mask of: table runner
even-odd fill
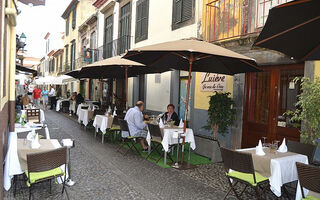
[[[26,141],[26,143],[24,143],[24,139],[17,139],[17,149],[21,170],[23,171],[27,170],[27,154],[34,153],[42,152],[55,149],[55,148],[50,140],[44,139],[40,139],[39,141],[40,145],[41,145],[39,149],[31,149],[30,145],[30,141]]]
[[[264,152],[267,154],[263,156],[256,155],[256,151],[254,150],[250,150],[244,151],[244,152],[252,154],[252,157],[255,170],[265,177],[270,177],[271,175],[271,170],[270,166],[271,162],[271,159],[274,159],[289,156],[297,155],[297,153],[290,152],[282,153],[276,152],[278,153],[271,153],[270,154],[269,149],[264,149]]]

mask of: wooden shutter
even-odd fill
[[[112,15],[108,17],[107,16],[105,23],[105,41],[104,54],[104,58],[108,58],[112,56],[113,54],[113,22],[113,15]]]
[[[182,20],[182,8],[183,0],[173,0],[175,1],[174,4],[174,22],[176,23],[180,23]]]
[[[126,51],[124,50],[130,49],[130,3],[129,3],[125,5],[121,8],[120,28],[119,49],[118,54],[124,53]]]
[[[183,0],[182,7],[182,22],[191,19],[192,15],[192,9],[193,5],[192,7],[193,0]]]
[[[138,1],[137,3],[136,10],[136,26],[135,37],[136,41],[140,39],[141,35],[141,28],[142,12],[142,1]]]
[[[76,6],[73,11],[72,18],[72,28],[75,29],[76,25]]]
[[[148,20],[149,4],[149,0],[141,0],[137,2],[136,15],[136,25],[135,38],[136,42],[143,41],[141,40],[147,39],[148,33]]]
[[[66,36],[70,35],[69,34],[69,16],[66,20]]]

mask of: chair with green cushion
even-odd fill
[[[109,130],[112,134],[113,132],[113,136],[114,140],[115,140],[117,136],[121,131],[121,129],[119,125],[118,117],[116,116],[114,116],[113,119],[113,121],[110,129]]]
[[[136,152],[139,155],[141,155],[135,144],[136,142],[137,137],[132,137],[130,134],[130,132],[128,126],[127,121],[123,119],[118,119],[118,120],[120,127],[121,131],[125,131],[129,133],[129,136],[127,137],[122,137],[124,143],[128,146],[128,150],[123,154],[126,155],[129,151],[130,149],[132,152]],[[121,145],[120,148],[119,147],[118,151],[121,149]]]
[[[298,178],[300,183],[300,187],[303,199],[306,200],[320,200],[320,168],[318,167],[312,166],[297,162],[296,165],[298,174]],[[308,196],[305,196],[303,189],[304,188],[305,188],[310,191],[311,191],[315,194],[317,194],[317,197],[313,196],[313,194],[309,194]]]
[[[153,143],[154,144],[155,144],[146,158],[147,159],[151,156],[153,152],[157,152],[159,154],[159,158],[156,161],[157,164],[160,161],[164,154],[163,152],[159,152],[158,147],[162,145],[161,143],[163,138],[163,137],[161,133],[161,129],[160,131],[159,125],[155,125],[155,124],[148,123],[148,128],[151,138],[151,147]],[[168,158],[173,162],[174,162],[170,155],[168,153]]]
[[[27,166],[28,170],[25,173],[27,180],[27,185],[29,188],[29,199],[31,199],[33,185],[45,181],[49,181],[50,187],[50,194],[51,192],[51,180],[55,178],[60,178],[63,184],[62,193],[63,194],[65,187],[66,173],[63,173],[66,171],[67,159],[67,147],[63,147],[54,150],[36,153],[27,154]],[[61,169],[62,164],[64,167],[64,171]],[[68,194],[67,197],[69,200]]]
[[[269,186],[269,182],[268,178],[263,176],[254,170],[253,162],[251,154],[232,150],[221,147],[221,154],[226,172],[226,176],[228,180],[230,187],[224,198],[225,200],[232,189],[238,199],[239,199],[248,186],[252,187],[255,191],[256,199],[261,199],[262,195]],[[245,188],[243,190],[240,194],[235,190],[235,186],[239,183],[245,184]]]

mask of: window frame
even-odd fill
[[[136,3],[136,15],[135,32],[135,43],[137,43],[144,40],[148,39],[148,35],[149,21],[149,0],[138,0]],[[141,15],[142,15],[143,11],[143,3],[147,4],[146,5],[146,17],[142,16],[141,17],[140,19],[138,18],[140,14],[140,13],[137,12],[139,11],[138,7],[141,6]],[[142,24],[143,20],[146,20],[146,27],[145,34],[141,33],[143,32]],[[140,34],[138,34],[138,23],[140,23]]]
[[[190,25],[195,23],[195,0],[191,0],[192,4],[192,6],[191,17],[189,19],[183,20],[183,1],[185,1],[186,0],[173,0],[172,11],[172,30],[174,30]],[[175,21],[176,7],[176,3],[179,1],[181,2],[181,12],[180,21],[178,22]]]

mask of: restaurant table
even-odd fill
[[[70,101],[66,99],[59,99],[58,101],[57,99],[56,106],[56,110],[57,112],[60,111],[62,104],[63,101]]]
[[[87,109],[83,109],[79,108],[77,113],[78,115],[78,122],[84,124],[84,126],[87,126],[89,122],[89,120],[93,118],[94,111]]]
[[[99,130],[103,133],[102,140],[102,144],[104,141],[104,136],[106,132],[106,128],[107,129],[111,128],[113,122],[113,118],[112,116],[102,115],[96,115],[94,119],[93,125],[95,128],[95,136],[99,129],[101,129]]]
[[[259,172],[262,175],[269,178],[270,188],[273,193],[278,197],[282,196],[281,195],[281,188],[284,184],[298,180],[298,177],[296,167],[296,162],[300,162],[303,163],[308,164],[308,158],[307,156],[291,152],[281,153],[280,152],[274,153],[270,153],[269,148],[263,148],[266,155],[262,156],[256,155],[255,148],[249,148],[245,149],[237,150],[244,152],[252,154],[253,163],[254,165],[255,171]]]
[[[31,132],[33,130],[40,130],[43,126],[43,124],[33,124],[27,123],[23,126],[19,123],[15,123],[15,132],[18,134],[22,132]],[[50,135],[49,131],[47,127],[45,127],[45,129],[46,139],[50,139]]]
[[[15,174],[16,175],[23,174],[24,172],[27,168],[26,159],[26,155],[29,153],[41,152],[43,151],[55,149],[61,147],[60,143],[55,139],[40,139],[39,141],[40,145],[41,145],[39,149],[31,149],[30,145],[30,141],[26,141],[26,144],[24,143],[25,139],[18,139],[17,137],[17,133],[15,132],[11,132],[9,133],[8,142],[8,148],[7,153],[5,158],[4,173],[4,186],[5,190],[9,190],[11,186],[11,180]],[[63,166],[60,167],[64,170]]]
[[[163,136],[162,143],[163,148],[165,152],[164,157],[164,164],[166,164],[166,158],[168,150],[170,145],[178,144],[178,138],[173,136],[176,134],[174,133],[183,133],[183,128],[181,128],[176,126],[174,127],[170,127],[160,128],[161,132]],[[190,153],[190,148],[192,148],[194,150],[196,147],[194,135],[193,130],[189,128],[186,129],[185,141],[186,143],[190,143],[189,150],[189,155]],[[150,148],[151,145],[151,136],[149,130],[146,139]],[[182,138],[180,138],[180,143],[182,143]]]
[[[45,117],[44,112],[41,108],[40,111],[40,123],[46,122],[45,121]],[[21,115],[25,115],[26,117],[26,110],[21,110]]]

